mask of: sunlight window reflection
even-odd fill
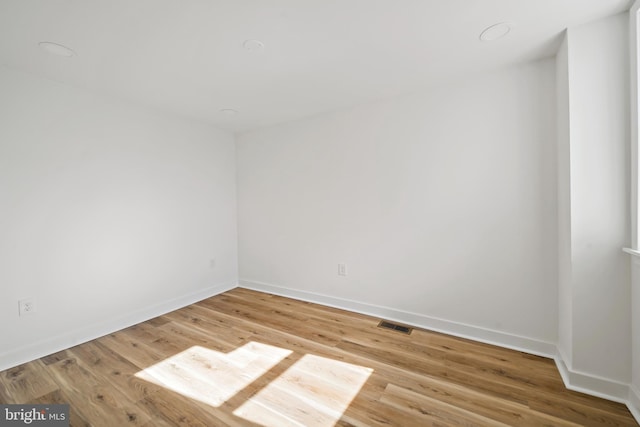
[[[324,427],[334,426],[370,376],[373,370],[365,367],[307,354],[276,379],[237,409],[233,413],[238,416],[266,427],[302,426],[307,427]]]
[[[256,342],[250,342],[241,347],[229,353],[223,353],[198,346],[194,346],[137,373],[136,376],[140,378],[206,404],[217,407],[254,381],[292,353],[292,351]]]

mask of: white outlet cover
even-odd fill
[[[35,313],[37,308],[35,303],[35,299],[31,298],[27,298],[29,299],[18,300],[19,306],[19,316],[23,316],[28,315]]]
[[[338,264],[338,275],[342,276],[346,276],[347,274],[347,268],[346,264]]]

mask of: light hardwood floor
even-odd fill
[[[221,426],[225,425],[308,426],[637,426],[626,406],[566,390],[552,360],[419,329],[408,335],[376,327],[380,319],[239,288],[168,314],[41,359],[0,372],[0,403],[70,403],[72,426]]]

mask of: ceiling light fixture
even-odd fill
[[[264,43],[258,40],[251,39],[249,40],[245,40],[243,44],[244,49],[248,50],[253,52],[262,50],[264,47]]]
[[[481,41],[493,41],[504,37],[510,32],[512,28],[512,24],[504,22],[489,26],[484,30],[483,30],[479,37]]]
[[[228,108],[223,109],[219,110],[220,113],[227,116],[232,116],[237,114],[238,112],[237,110]]]
[[[71,49],[63,45],[56,43],[43,41],[38,44],[40,48],[49,53],[58,56],[71,57],[77,54]]]

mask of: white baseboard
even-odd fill
[[[640,390],[633,385],[629,386],[629,392],[628,401],[627,405],[630,411],[638,423],[640,424]]]
[[[241,279],[239,286],[245,288],[287,297],[382,318],[467,339],[495,345],[553,359],[557,350],[555,344],[521,336],[431,317],[419,314],[371,304],[309,292],[291,289],[256,281]]]
[[[44,340],[0,354],[0,371],[8,369],[19,365],[92,340],[178,309],[237,287],[236,282],[221,284],[160,303],[122,316],[108,321],[92,324],[58,336]]]
[[[629,388],[628,384],[569,369],[559,352],[555,358],[555,362],[566,388],[575,391],[617,402],[627,404],[628,402]]]

